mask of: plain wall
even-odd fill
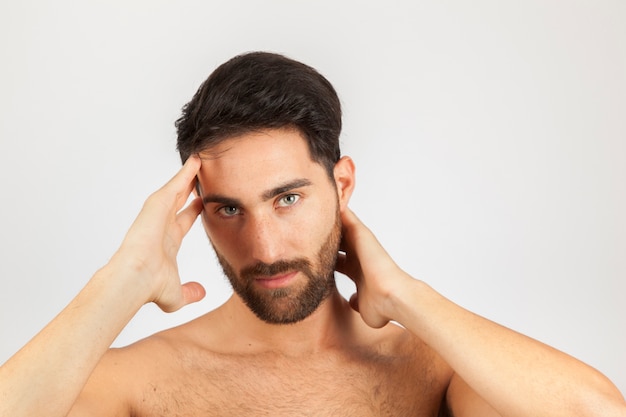
[[[357,166],[357,189],[351,205],[403,268],[466,308],[556,347],[600,369],[626,393],[626,24],[625,1],[431,1],[379,2],[301,1],[34,1],[0,3],[0,257],[0,362],[4,362],[62,309],[116,249],[146,197],[179,169],[173,123],[201,82],[219,63],[243,51],[268,50],[282,53],[316,67],[333,82],[344,104],[343,152],[353,157]],[[198,222],[183,245],[179,258],[182,278],[201,281],[208,289],[206,300],[168,316],[152,305],[145,306],[114,343],[118,347],[201,314],[223,303],[230,291]],[[339,278],[343,293],[354,291],[346,278]]]

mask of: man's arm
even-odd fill
[[[193,188],[201,162],[195,157],[189,159],[180,171],[166,185],[149,197],[118,250],[106,266],[98,271],[70,304],[34,338],[0,368],[0,417],[66,416],[92,372],[112,342],[143,304],[153,301],[164,311],[174,311],[189,303],[197,301],[204,297],[205,291],[199,283],[180,284],[176,262],[176,256],[183,238],[203,208],[198,198],[181,211]]]
[[[455,371],[448,395],[449,405],[456,417],[483,415],[469,410],[486,410],[491,407],[503,416],[626,416],[626,403],[617,388],[603,375],[579,361],[546,345],[476,315],[449,301],[426,284],[409,276],[396,265],[370,232],[350,210],[346,209],[342,213],[344,232],[342,251],[346,253],[338,258],[337,270],[351,277],[357,285],[357,293],[351,300],[351,305],[358,310],[366,323],[373,327],[381,327],[391,320],[398,322],[438,352]],[[480,405],[481,399],[488,403]]]

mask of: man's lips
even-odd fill
[[[267,276],[255,278],[255,282],[259,285],[263,287],[268,289],[272,289],[281,288],[287,286],[293,279],[297,275],[298,271],[292,271],[285,273],[276,275],[267,277]]]

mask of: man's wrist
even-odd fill
[[[437,293],[427,284],[423,281],[414,278],[403,272],[404,276],[399,282],[394,291],[390,293],[385,307],[390,319],[408,328],[409,321],[413,328],[417,323],[414,321],[429,309],[429,298]]]
[[[95,275],[106,282],[106,286],[114,290],[116,289],[123,293],[123,296],[133,303],[142,305],[152,301],[153,293],[151,282],[152,275],[148,270],[145,263],[134,257],[116,253],[107,264],[100,269]]]

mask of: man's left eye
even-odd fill
[[[289,194],[280,198],[278,202],[278,206],[281,207],[285,207],[293,205],[300,199],[300,196],[295,194]]]

